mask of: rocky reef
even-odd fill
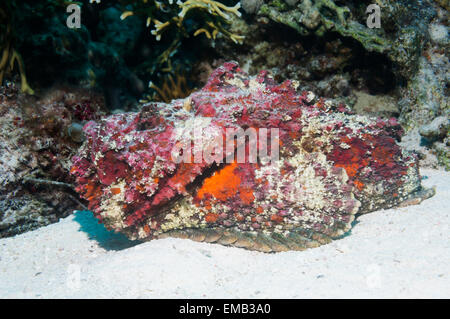
[[[366,24],[367,16],[366,12],[367,8],[374,1],[348,1],[343,4],[338,1],[326,0],[282,1],[275,0],[264,2],[256,14],[266,17],[295,29],[299,34],[304,36],[313,34],[317,36],[322,36],[328,32],[336,32],[344,37],[349,37],[359,42],[366,50],[385,54],[395,63],[402,75],[407,76],[417,68],[418,60],[421,54],[421,49],[426,37],[426,27],[432,18],[434,13],[433,9],[427,1],[399,1],[381,0],[374,3],[381,7],[383,28],[369,28]]]
[[[151,239],[172,236],[236,246],[265,252],[303,249],[324,244],[347,233],[351,228],[356,215],[400,204],[413,203],[432,195],[432,190],[422,190],[416,156],[402,149],[397,143],[403,131],[395,119],[383,120],[353,114],[347,106],[316,97],[312,92],[297,91],[298,83],[290,80],[277,84],[265,70],[252,77],[241,70],[236,62],[228,62],[214,71],[204,88],[185,99],[176,100],[169,104],[150,103],[137,113],[118,114],[87,123],[84,128],[87,139],[73,163],[71,174],[76,177],[76,189],[83,198],[89,201],[89,208],[107,228],[122,232],[132,239]],[[260,141],[254,142],[252,136],[239,135],[239,129],[257,132]],[[239,161],[239,151],[243,151],[244,161]],[[271,147],[267,150],[268,139]]]
[[[105,114],[102,110],[104,103],[102,97],[83,90],[62,88],[51,90],[39,98],[20,94],[18,87],[11,83],[0,88],[0,237],[11,236],[56,222],[61,218],[69,215],[76,209],[83,209],[84,205],[78,197],[72,185],[74,180],[69,174],[71,158],[84,140],[83,125],[86,121],[96,119]]]
[[[8,73],[10,80],[15,73],[20,73],[22,80],[22,91],[32,93],[31,87],[46,88],[60,82],[79,87],[102,90],[109,108],[126,110],[133,107],[145,92],[149,81],[153,81],[158,86],[162,84],[162,77],[168,73],[174,74],[178,70],[189,71],[191,62],[198,51],[203,50],[204,42],[222,38],[232,42],[241,42],[243,38],[239,34],[228,31],[229,21],[233,15],[240,15],[238,1],[229,6],[217,1],[207,0],[171,1],[167,2],[132,0],[91,1],[87,0],[72,2],[57,0],[18,1],[5,0],[0,5],[0,59],[3,55],[3,50],[8,50],[8,56],[17,60],[20,68]],[[68,27],[67,22],[70,14],[67,10],[70,3],[80,6],[80,27]],[[3,59],[0,65],[0,82],[3,78]],[[25,70],[29,81],[25,77]]]
[[[406,131],[405,146],[421,154],[421,165],[448,169],[448,145],[443,138],[431,142],[419,134],[420,128],[431,123],[438,116],[449,118],[448,69],[448,5],[441,1],[354,1],[310,0],[294,1],[242,0],[243,19],[235,18],[233,27],[246,37],[243,45],[237,46],[225,42],[217,44],[216,59],[209,63],[214,67],[229,59],[237,60],[245,70],[254,75],[260,69],[269,69],[277,80],[293,79],[298,80],[302,89],[314,91],[319,95],[345,103],[359,114],[377,115],[384,118],[397,117]],[[368,14],[366,10],[370,4],[379,4],[381,28],[371,28],[367,26]],[[205,67],[206,58],[200,66],[200,70]]]

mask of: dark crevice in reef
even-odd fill
[[[352,39],[346,38],[342,38],[343,43],[352,48],[353,52],[352,57],[348,63],[348,65],[343,68],[343,73],[347,72],[352,74],[352,83],[356,85],[362,78],[370,94],[376,95],[379,94],[393,94],[398,87],[405,85],[405,79],[399,75],[394,74],[396,66],[385,55],[374,52],[369,52],[363,48],[361,44]]]
[[[367,92],[374,95],[381,94],[393,94],[399,85],[405,85],[405,80],[401,75],[396,75],[395,71],[397,67],[387,56],[380,53],[372,52],[367,51],[359,42],[351,38],[343,37],[336,33],[327,33],[324,37],[320,38],[313,36],[305,37],[301,38],[301,42],[305,49],[313,55],[317,56],[324,54],[334,56],[342,55],[345,61],[340,67],[329,73],[342,74],[347,73],[351,75],[351,83],[356,87],[363,87],[369,91]],[[341,43],[342,48],[339,53],[337,48],[332,48],[335,42]],[[313,80],[320,80],[330,74],[325,74],[321,77],[317,77]]]
[[[247,38],[243,45],[235,45],[227,43],[217,43],[217,47],[206,50],[199,58],[200,63],[195,67],[193,72],[197,77],[197,87],[203,86],[207,78],[198,76],[206,69],[212,70],[225,61],[237,60],[244,69],[248,68],[249,74],[254,75],[263,69],[270,70],[278,83],[288,79],[294,79],[300,81],[300,89],[314,91],[317,95],[327,98],[344,98],[344,102],[351,106],[356,102],[355,91],[362,91],[371,95],[387,95],[397,98],[398,90],[406,85],[406,79],[402,77],[398,71],[400,67],[391,61],[386,54],[370,52],[358,41],[349,37],[344,37],[335,32],[328,32],[323,36],[310,35],[302,36],[291,28],[277,23],[270,22],[266,25],[259,25],[246,34]]]

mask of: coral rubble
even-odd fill
[[[76,189],[83,198],[89,201],[89,208],[107,228],[122,232],[132,239],[152,239],[167,236],[184,237],[207,242],[214,242],[268,252],[315,247],[344,235],[351,227],[356,215],[409,202],[413,203],[433,194],[421,187],[416,157],[401,148],[397,143],[403,131],[395,119],[384,120],[352,114],[344,104],[334,104],[316,97],[312,92],[297,92],[298,83],[288,80],[278,85],[265,70],[251,78],[233,62],[228,62],[214,71],[204,88],[185,99],[174,100],[171,104],[149,103],[138,113],[118,114],[87,123],[84,128],[86,140],[78,155],[74,157],[71,172],[76,178]],[[279,159],[268,160],[269,153],[262,152],[266,143],[260,139],[254,146],[258,149],[257,161],[251,160],[251,142],[232,138],[225,133],[228,129],[252,128],[260,133],[270,131],[271,143],[270,157],[275,153],[274,146],[279,148]],[[234,151],[245,149],[245,161],[241,162],[234,158]],[[202,132],[201,144],[197,144],[192,130]],[[182,157],[185,161],[174,160],[174,154]],[[184,146],[183,153],[179,153],[180,144]],[[269,129],[278,129],[277,136]],[[231,150],[223,146],[232,144]]]

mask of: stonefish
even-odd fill
[[[239,247],[266,252],[301,250],[325,244],[344,235],[350,230],[357,215],[398,205],[413,204],[433,195],[433,191],[422,188],[416,156],[401,149],[397,143],[403,131],[395,119],[383,120],[353,114],[344,104],[336,105],[323,99],[316,98],[312,92],[297,92],[297,82],[289,80],[277,85],[265,70],[252,77],[243,72],[235,62],[228,62],[214,71],[204,88],[185,99],[176,100],[169,104],[155,103],[145,104],[140,112],[111,115],[96,122],[88,122],[84,127],[86,139],[78,155],[74,157],[71,172],[76,178],[76,189],[83,198],[89,201],[89,208],[106,227],[123,233],[131,239],[148,240],[170,236]],[[229,136],[229,129],[267,134],[257,142],[252,141],[252,134]],[[237,161],[237,150],[244,150],[244,160]],[[196,135],[194,131],[201,131],[200,138]]]

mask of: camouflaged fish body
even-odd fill
[[[356,215],[402,204],[414,204],[432,195],[434,191],[422,189],[416,158],[400,148],[397,142],[403,132],[395,119],[383,120],[351,114],[345,105],[336,105],[315,97],[311,92],[297,92],[295,80],[276,84],[265,71],[252,78],[241,71],[236,63],[230,62],[215,70],[205,87],[184,100],[176,100],[169,104],[155,103],[144,106],[141,112],[113,115],[96,122],[89,122],[84,128],[87,139],[78,156],[74,157],[71,171],[77,178],[77,191],[87,200],[93,213],[107,228],[122,232],[132,239],[152,239],[168,237],[188,238],[197,241],[229,245],[266,252],[297,250],[320,246],[347,233],[351,228]],[[258,142],[250,147],[250,140],[230,139],[227,129],[249,129],[270,134],[266,144]],[[279,160],[269,162],[260,149],[274,140],[279,151]],[[229,160],[229,143],[233,143],[233,151],[243,148],[247,157],[244,162]],[[182,162],[174,161],[174,150],[182,150]],[[258,157],[250,160],[250,148],[257,147]],[[202,133],[201,143],[192,131]]]

